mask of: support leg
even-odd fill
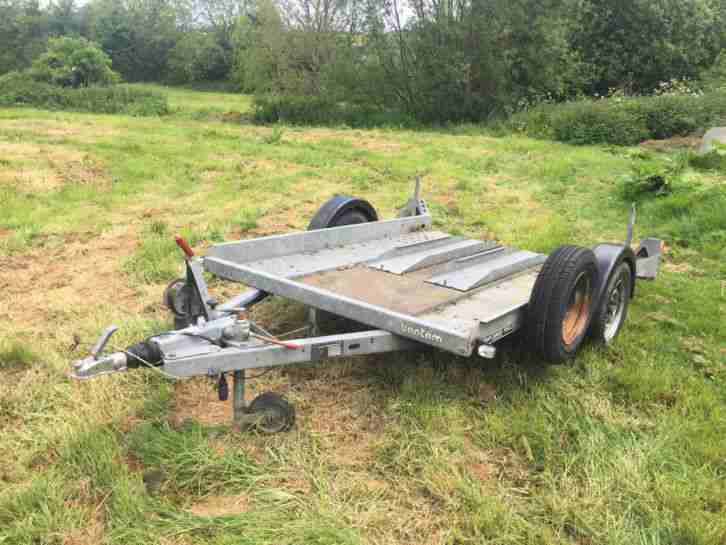
[[[233,419],[235,424],[240,424],[246,412],[245,399],[244,401],[245,381],[245,370],[234,370],[233,393]]]
[[[318,336],[320,333],[318,322],[318,313],[316,309],[312,307],[308,307],[308,323],[310,327],[310,335],[314,337]]]

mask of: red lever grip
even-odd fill
[[[178,235],[175,238],[176,243],[181,250],[183,251],[187,258],[191,259],[195,255],[193,251],[188,243],[185,239]]]

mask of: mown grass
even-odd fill
[[[78,384],[67,378],[70,360],[84,356],[102,327],[116,321],[124,327],[112,344],[122,347],[171,325],[160,303],[162,288],[182,270],[172,236],[180,231],[200,250],[214,241],[304,229],[319,205],[334,192],[354,193],[372,200],[382,217],[391,217],[410,195],[413,177],[420,173],[438,227],[475,237],[495,237],[511,244],[548,252],[560,244],[623,240],[629,204],[621,189],[644,162],[664,172],[672,156],[596,147],[575,147],[517,137],[494,138],[471,126],[445,132],[251,127],[220,123],[214,116],[188,114],[193,110],[240,111],[246,98],[173,90],[180,112],[167,120],[0,109],[0,272],[0,543],[214,544],[389,543],[717,544],[726,542],[726,350],[723,235],[723,176],[720,170],[684,167],[668,196],[641,195],[638,234],[664,236],[668,245],[659,281],[640,284],[624,333],[609,351],[588,347],[573,365],[544,368],[514,341],[499,361],[463,360],[430,353],[395,355],[277,371],[250,383],[249,397],[267,388],[283,392],[298,406],[298,424],[292,432],[272,437],[234,432],[214,398],[211,385],[202,379],[176,386],[152,373],[139,371]],[[273,300],[258,309],[262,322],[280,332],[300,324],[300,308]],[[213,282],[215,292],[233,294],[233,287]]]
[[[212,91],[200,91],[186,88],[153,84],[134,84],[133,87],[160,92],[167,95],[171,109],[176,113],[177,117],[202,120],[210,118],[219,118],[228,113],[227,120],[232,121],[240,121],[234,114],[248,114],[252,104],[252,98],[247,95],[235,94]]]

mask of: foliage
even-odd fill
[[[726,50],[722,49],[719,53],[714,62],[710,67],[702,72],[701,76],[701,80],[704,88],[708,90],[722,90],[726,89]]]
[[[296,125],[346,125],[352,127],[371,127],[378,126],[401,127],[411,127],[418,124],[412,116],[398,112],[386,110],[382,108],[346,103],[338,103],[317,97],[268,95],[255,96],[254,107],[254,122],[266,124],[281,122]]]
[[[582,0],[573,14],[578,24],[574,25],[571,42],[580,55],[584,65],[584,75],[590,83],[582,90],[590,94],[598,93],[602,95],[612,88],[621,88],[640,93],[653,91],[660,82],[676,78],[695,78],[703,68],[712,63],[718,52],[724,33],[717,11],[713,9],[709,0],[663,0],[659,2],[648,0]]]
[[[138,88],[126,85],[102,86],[92,86],[76,88],[65,88],[38,81],[27,73],[12,72],[0,77],[0,106],[15,106],[19,105],[56,110],[70,110],[100,113],[116,114],[120,113],[141,116],[151,116],[168,114],[170,110],[166,96],[158,91]]]
[[[231,62],[226,52],[212,34],[201,32],[190,32],[180,39],[169,53],[168,78],[171,82],[179,84],[207,82],[216,81],[224,78],[229,71]]]
[[[635,158],[629,174],[624,176],[620,180],[620,195],[623,200],[628,203],[651,197],[660,197],[671,194],[677,186],[684,184],[682,177],[689,164],[689,152],[683,152],[677,155],[658,160],[652,158],[646,154]]]
[[[461,2],[430,0],[203,0],[61,0],[41,4],[36,0],[0,0],[0,74],[27,68],[43,50],[49,37],[80,37],[97,42],[127,82],[156,81],[196,85],[229,80],[240,91],[260,96],[311,97],[332,104],[354,105],[354,110],[378,117],[380,111],[397,112],[427,124],[492,121],[541,103],[607,95],[613,88],[644,95],[658,89],[661,82],[701,77],[708,91],[723,82],[723,60],[716,57],[726,44],[726,0],[500,0]],[[690,121],[679,116],[680,127],[664,128],[664,132],[683,131]],[[681,108],[674,99],[657,111]],[[68,80],[69,74],[57,74],[58,79]],[[600,127],[598,134],[612,130]]]
[[[177,14],[172,4],[166,0],[95,0],[90,5],[91,20],[90,35],[93,40],[99,43],[112,59],[114,68],[128,81],[159,81],[166,73],[169,56],[179,36],[177,26]]]
[[[373,34],[376,50],[387,79],[393,82],[392,94],[400,97],[406,110],[422,120],[437,122],[473,120],[478,121],[512,111],[521,100],[550,96],[567,97],[577,87],[579,65],[577,54],[568,44],[570,3],[566,0],[531,1],[527,0],[497,0],[486,3],[461,4],[455,9],[431,0],[419,1],[415,16],[403,27],[398,22],[401,15],[383,16],[384,26],[377,26],[382,31]],[[397,35],[394,45],[389,42],[388,33],[381,29],[392,25]]]
[[[628,107],[629,103],[620,103],[615,99],[611,100],[583,100],[566,104],[553,110],[550,120],[555,140],[576,144],[612,143],[622,145],[631,145],[636,144],[648,138],[650,134],[646,122],[638,112]]]
[[[600,99],[583,99],[561,104],[544,104],[515,115],[505,124],[513,129],[525,132],[533,136],[549,138],[576,144],[589,144],[606,143],[620,145],[633,145],[647,139],[662,139],[674,136],[685,136],[705,127],[726,122],[726,93],[716,91],[708,93],[689,92],[685,94],[667,92],[653,96],[627,97],[620,94]]]
[[[41,12],[24,9],[18,2],[0,2],[0,74],[19,69],[23,69],[30,65],[31,60],[42,50],[43,38],[37,36],[39,30],[45,27]]]
[[[60,37],[49,39],[47,50],[33,61],[30,73],[36,80],[64,87],[83,87],[91,85],[110,85],[118,82],[120,78],[111,68],[111,60],[106,53],[101,50],[98,45],[83,38]]]
[[[370,5],[364,14],[357,2],[315,2],[302,0],[286,4],[259,3],[254,22],[246,20],[240,24],[236,40],[238,51],[235,74],[241,88],[259,95],[314,96],[333,104],[342,102],[402,112],[428,124],[471,120],[480,121],[511,110],[520,99],[546,95],[567,96],[576,87],[578,62],[567,42],[566,0],[551,0],[536,3],[526,0],[492,2],[486,7],[477,3],[463,4],[444,12],[438,2],[423,1],[404,26],[396,6]],[[307,17],[290,16],[296,14],[294,6]]]

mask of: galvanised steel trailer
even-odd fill
[[[172,377],[208,376],[217,378],[221,400],[227,397],[226,373],[234,375],[234,420],[239,423],[253,423],[266,432],[287,430],[293,423],[294,411],[286,399],[271,392],[260,395],[247,407],[244,402],[245,370],[344,357],[416,349],[425,345],[461,356],[496,357],[495,343],[521,329],[525,339],[544,361],[561,362],[574,356],[586,337],[606,346],[614,340],[625,322],[629,301],[634,294],[636,278],[656,278],[661,250],[661,240],[645,239],[635,253],[630,247],[636,213],[632,212],[625,243],[603,243],[590,248],[563,245],[548,256],[487,241],[473,240],[435,230],[424,200],[419,197],[420,183],[417,179],[415,192],[397,219],[379,220],[375,209],[365,200],[335,195],[318,210],[307,231],[213,245],[205,257],[196,257],[183,238],[176,241],[185,254],[186,278],[172,282],[165,294],[165,302],[175,317],[175,330],[155,335],[123,351],[103,356],[103,348],[117,327],[106,329],[89,357],[74,363],[73,376],[79,380],[149,365]],[[311,336],[283,342],[247,318],[245,311],[271,293],[309,306]],[[243,283],[251,288],[221,305],[208,294],[203,269],[223,279]],[[316,336],[322,315],[346,318],[358,324],[354,331],[342,330],[333,335]]]

